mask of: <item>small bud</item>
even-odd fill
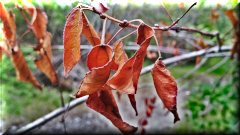
[[[94,0],[91,4],[92,7],[99,13],[105,13],[109,8],[107,6],[106,2],[103,0]]]

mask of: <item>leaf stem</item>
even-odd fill
[[[158,41],[154,33],[153,35],[157,45],[158,49],[159,58],[163,58],[161,56],[160,47],[158,43]]]
[[[17,41],[17,45],[19,42],[23,37],[24,36],[28,33],[32,31],[33,30],[29,29],[25,31]]]
[[[136,32],[138,31],[136,30],[123,37],[118,40],[124,40],[122,39],[126,38],[131,35],[135,33]]]
[[[126,27],[122,27],[111,39],[106,45],[109,45],[114,38]]]
[[[102,36],[101,40],[101,44],[105,44],[105,32],[106,26],[107,18],[105,18],[103,23]]]

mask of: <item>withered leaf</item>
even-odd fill
[[[31,84],[37,88],[41,90],[44,88],[39,84],[39,83],[29,68],[22,52],[18,46],[17,46],[13,49],[12,50],[11,57],[11,61],[12,61],[14,66],[16,70],[16,76],[19,81],[23,81]]]
[[[34,62],[39,69],[40,70],[50,79],[53,85],[57,85],[58,81],[58,78],[52,63],[51,57],[52,59],[51,44],[51,33],[47,32],[47,33],[44,39],[43,44],[43,48],[41,48],[38,52],[37,50],[37,54],[41,55],[41,58],[39,59],[35,59]]]
[[[238,21],[239,21],[236,14],[234,13],[232,9],[225,11],[224,13],[231,21],[235,29],[237,29],[238,25]]]
[[[101,41],[98,35],[91,24],[88,20],[85,14],[84,13],[83,11],[82,13],[83,27],[82,32],[83,36],[87,39],[92,46],[100,45]]]
[[[89,95],[93,93],[103,86],[107,81],[110,75],[111,66],[111,62],[113,57],[113,53],[111,47],[107,45],[98,45],[93,48],[88,55],[87,64],[88,67],[90,71],[87,73],[82,82],[79,88],[78,92],[73,95],[71,95],[72,97],[77,98],[87,95]]]
[[[119,111],[115,100],[113,96],[111,91],[109,89],[108,91],[99,89],[99,90],[90,95],[89,96],[88,100],[86,102],[87,106],[102,114],[103,115],[113,123],[122,133],[127,134],[132,134],[137,131],[137,127],[134,127],[124,122],[123,121],[119,113]]]
[[[36,38],[41,42],[40,40],[44,40],[44,38],[46,34],[46,30],[48,21],[47,16],[45,12],[40,12],[42,11],[38,8],[35,8],[31,3],[27,3],[25,2],[27,1],[23,2],[23,6],[26,11],[31,17],[34,20],[32,24],[32,29],[33,33],[35,33]],[[36,47],[39,48],[41,47]]]
[[[15,48],[14,47],[16,43],[16,31],[15,16],[11,11],[6,11],[4,4],[3,4],[1,0],[0,3],[0,17],[3,23],[3,29],[4,35],[7,40],[7,42],[10,46],[11,48]]]
[[[179,120],[180,120],[178,116],[176,104],[177,90],[177,84],[174,79],[174,78],[169,70],[167,69],[166,68],[163,62],[159,60],[156,60],[156,61],[153,68],[151,72],[156,90],[164,105],[168,110],[172,112],[175,118],[174,119],[174,123]]]
[[[139,50],[135,53],[133,57],[127,60],[122,66],[118,68],[117,72],[111,77],[107,83],[107,84],[113,88],[121,91],[128,94],[135,94],[137,89],[138,78],[139,78],[142,67],[143,61],[146,54],[147,47],[149,46],[150,42],[151,39],[154,33],[153,29],[145,24],[141,24],[138,29],[138,42],[140,45],[140,46]],[[121,52],[120,54],[121,60],[119,60],[119,63],[123,63],[124,59],[123,61],[124,52],[121,56]]]

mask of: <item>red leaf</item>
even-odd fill
[[[69,14],[67,17],[67,20],[65,26],[63,35],[64,41],[64,56],[63,60],[65,72],[65,77],[67,77],[72,68],[76,65],[81,58],[80,45],[81,40],[80,36],[82,31],[83,26],[82,15],[82,10],[79,8],[74,8]]]
[[[152,105],[148,105],[147,108],[146,113],[147,117],[151,117],[152,112],[154,108]]]
[[[137,85],[140,74],[142,67],[143,61],[146,54],[146,50],[150,43],[150,41],[154,33],[153,29],[147,25],[145,24],[141,24],[138,29],[138,43],[140,44],[140,48],[139,49],[132,58],[131,58],[120,67],[119,67],[117,71],[111,78],[107,83],[107,85],[108,85],[114,89],[116,89],[128,94],[135,94],[137,89]],[[122,59],[118,62],[122,64],[123,58],[124,55],[119,55],[121,58]]]
[[[92,94],[93,93],[103,86],[107,81],[110,75],[111,66],[111,62],[113,57],[113,53],[111,47],[107,45],[98,45],[93,48],[88,55],[87,64],[88,67],[90,71],[87,73],[82,82],[80,86],[78,92],[71,96],[74,98],[78,98],[83,96]]]
[[[136,117],[138,114],[136,106],[136,102],[134,94],[128,94],[128,96],[130,100],[130,102],[136,113]]]
[[[16,70],[16,76],[19,81],[23,81],[31,84],[37,88],[41,90],[42,90],[43,87],[39,84],[35,77],[29,68],[26,61],[25,60],[22,52],[18,46],[17,46],[13,49],[12,50],[11,57],[11,61],[12,61],[14,66]]]
[[[119,113],[119,111],[115,100],[113,96],[111,91],[109,89],[108,91],[99,89],[99,90],[90,95],[89,96],[88,100],[86,102],[87,106],[91,108],[100,113],[110,120],[122,133],[127,134],[132,134],[137,131],[137,127],[134,127],[122,121],[122,119]]]
[[[176,105],[177,87],[177,85],[174,79],[174,78],[169,70],[165,68],[165,66],[163,62],[157,59],[151,72],[151,73],[153,77],[154,84],[159,97],[160,97],[164,105],[168,110],[172,112],[175,118],[174,119],[174,123],[179,120],[180,120],[178,116]]]

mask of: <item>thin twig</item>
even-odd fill
[[[110,41],[106,44],[109,45],[114,38],[126,27],[122,27],[111,39],[112,40],[108,40]]]
[[[138,31],[136,30],[132,32],[125,36],[120,39],[120,40],[124,40],[122,39],[126,38],[131,35],[135,33],[136,32]]]
[[[182,16],[175,21],[172,25],[167,28],[167,30],[168,30],[177,23],[178,23],[179,20],[189,11],[192,7],[196,5],[197,2],[195,2]]]
[[[168,15],[170,19],[172,22],[173,24],[173,21],[170,15],[164,5],[161,1],[159,1],[162,6]]]
[[[105,44],[105,30],[107,19],[108,18],[105,18],[103,23],[102,36],[101,40],[101,44]]]
[[[24,36],[31,31],[33,30],[29,29],[25,31],[17,41],[17,45],[23,37]]]

